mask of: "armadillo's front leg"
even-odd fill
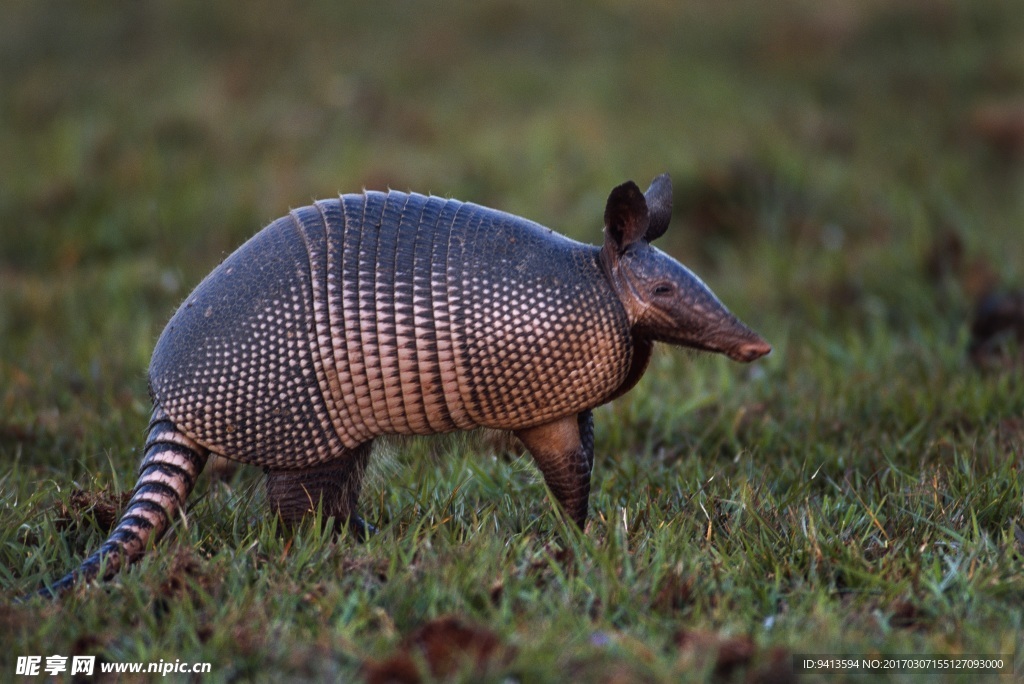
[[[593,416],[589,409],[576,416],[570,416],[548,424],[516,431],[516,435],[524,444],[530,452],[542,473],[547,485],[568,516],[582,530],[586,521],[593,463]]]
[[[297,525],[307,515],[321,508],[324,519],[334,516],[336,528],[347,524],[356,537],[362,540],[375,530],[362,520],[356,510],[363,477],[369,458],[371,444],[367,442],[353,450],[347,451],[336,459],[324,464],[299,470],[268,470],[266,484],[267,496],[271,511],[279,515],[282,521],[289,526]]]

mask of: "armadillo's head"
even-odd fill
[[[627,313],[635,334],[648,339],[724,354],[737,361],[749,362],[768,354],[772,347],[734,316],[699,278],[679,262],[649,243],[664,233],[671,217],[672,197],[671,181],[666,173],[654,180],[645,194],[631,180],[617,187],[610,194],[605,213],[605,243],[600,255],[602,263]]]

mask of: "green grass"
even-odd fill
[[[424,652],[409,646],[440,616],[456,616],[476,640],[493,635],[499,645],[479,672],[466,663],[449,676],[468,681],[701,681],[713,678],[715,649],[746,651],[726,680],[784,674],[792,653],[1011,654],[1024,673],[1024,386],[1020,360],[980,371],[965,356],[974,298],[990,283],[1018,289],[1024,279],[1024,143],[986,124],[986,111],[1024,112],[1024,17],[1013,2],[663,3],[627,10],[613,3],[560,5],[384,3],[371,9],[306,2],[285,12],[268,1],[211,9],[202,4],[18,2],[4,9],[0,28],[0,479],[0,679],[13,678],[17,655],[88,654],[107,661],[210,661],[205,681],[356,676],[361,667],[405,653],[426,668]],[[259,472],[245,469],[227,479],[202,478],[184,523],[135,567],[102,587],[81,588],[57,603],[13,600],[64,573],[105,539],[101,516],[71,497],[80,488],[102,504],[131,489],[149,409],[145,373],[155,336],[191,287],[241,241],[286,210],[341,191],[390,187],[453,196],[519,213],[587,242],[598,242],[606,192],[628,177],[643,185],[665,169],[674,175],[677,207],[663,247],[694,268],[735,312],[776,345],[773,355],[751,367],[663,348],[634,392],[595,412],[597,455],[590,524],[584,536],[565,528],[529,459],[504,441],[477,437],[393,442],[382,449],[361,508],[381,531],[364,545],[304,528],[289,536],[262,514]],[[937,247],[952,233],[962,242],[962,257]],[[972,676],[928,675],[928,680],[974,681]],[[891,681],[923,681],[903,672]]]

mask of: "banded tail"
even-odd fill
[[[208,459],[208,451],[177,429],[160,406],[156,404],[148,427],[143,459],[140,465],[137,484],[126,509],[105,543],[76,569],[52,585],[38,591],[41,596],[54,597],[64,593],[80,581],[90,581],[97,578],[103,568],[102,580],[109,579],[123,567],[141,557],[148,545],[157,541],[167,529],[184,505]]]

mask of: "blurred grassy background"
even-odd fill
[[[1024,596],[1013,538],[1021,513],[1019,468],[1024,444],[1024,400],[1018,363],[980,372],[965,357],[973,301],[989,289],[1021,287],[1024,264],[1024,14],[1014,1],[649,2],[640,7],[614,2],[348,3],[66,2],[11,0],[0,12],[0,447],[7,559],[4,584],[23,590],[97,543],[101,530],[59,542],[38,526],[56,500],[68,504],[69,486],[129,488],[148,411],[145,372],[155,336],[191,287],[241,241],[287,210],[339,192],[391,188],[457,197],[524,215],[584,241],[598,242],[606,192],[629,177],[642,185],[666,169],[677,187],[674,223],[662,246],[698,271],[732,309],[776,345],[775,355],[752,370],[663,351],[639,390],[598,415],[597,518],[606,522],[646,491],[650,526],[678,514],[695,525],[695,544],[712,518],[752,507],[781,516],[800,500],[842,530],[848,503],[888,542],[913,530],[928,515],[1005,541],[991,567],[994,597],[971,635],[1020,630],[1019,599],[1010,611],[1000,601]],[[869,551],[857,563],[893,581],[878,591],[930,616],[925,639],[961,628],[976,605],[969,591],[954,622],[942,622],[943,604],[925,604],[906,566],[883,572]],[[545,514],[535,482],[509,500],[500,464],[474,472],[480,503],[465,489],[455,496],[469,512],[496,494],[507,517]],[[392,486],[367,492],[378,518],[407,514],[424,471],[387,470]],[[730,621],[700,600],[674,617],[718,629]],[[823,605],[841,612],[845,595],[826,572]],[[456,487],[470,460],[441,470],[440,492]],[[815,635],[796,627],[775,638],[795,649]],[[793,563],[768,541],[745,554]],[[24,645],[48,643],[17,617]],[[723,591],[765,575],[755,569],[720,586]],[[502,540],[519,527],[499,522],[488,534]],[[69,644],[90,622],[52,639]],[[887,523],[871,522],[883,506],[895,506]],[[394,643],[371,628],[368,643]],[[700,486],[717,473],[722,491]],[[442,599],[425,613],[452,609]]]

